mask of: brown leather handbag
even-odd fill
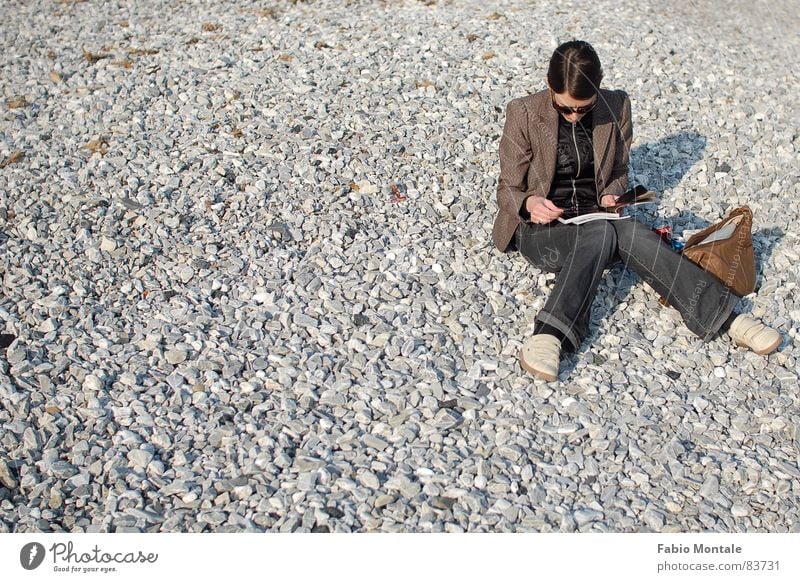
[[[742,296],[752,293],[756,286],[756,268],[752,237],[752,211],[747,205],[734,210],[723,220],[690,237],[683,250],[684,256],[715,276],[738,295]]]
[[[752,237],[752,211],[747,205],[734,210],[723,220],[691,236],[686,243],[682,253],[685,257],[716,277],[739,296],[744,296],[753,292],[756,285],[756,268]],[[669,304],[662,298],[660,303]]]

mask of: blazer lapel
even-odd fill
[[[592,136],[596,183],[598,195],[603,191],[613,168],[613,162],[615,158],[615,145],[616,141],[612,139],[614,132],[615,119],[609,109],[609,105],[601,88],[598,98],[600,102],[595,109],[593,116],[593,131]]]
[[[557,149],[558,145],[558,113],[552,106],[549,99],[549,92],[544,92],[547,97],[546,104],[542,104],[539,109],[539,124],[537,133],[539,137],[539,144],[542,162],[540,169],[544,173],[541,177],[544,196],[548,195],[550,186],[555,175]]]

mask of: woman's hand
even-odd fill
[[[615,195],[604,195],[600,200],[600,206],[606,208],[615,206],[616,202],[619,197]]]
[[[525,206],[530,216],[531,223],[544,224],[551,222],[559,217],[563,213],[563,209],[557,206],[547,198],[539,196],[529,196],[525,201]]]

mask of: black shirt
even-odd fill
[[[599,211],[595,179],[592,140],[592,114],[590,111],[574,124],[570,123],[559,113],[559,134],[557,148],[556,171],[548,197],[555,205],[565,209],[561,217],[567,219],[578,215]]]

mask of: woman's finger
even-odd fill
[[[551,212],[556,214],[556,216],[562,213],[564,209],[562,209],[557,206],[550,200],[545,198],[544,200],[544,204],[545,208]]]

